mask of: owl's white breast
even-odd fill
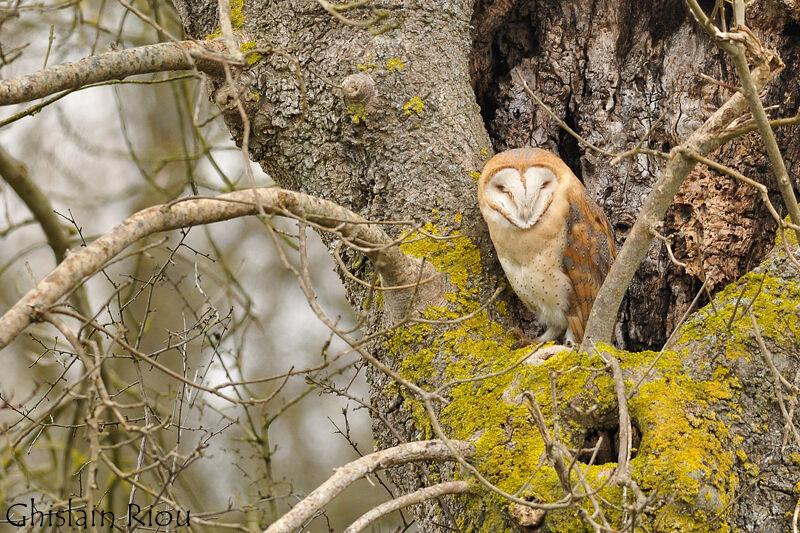
[[[487,220],[490,232],[498,257],[510,284],[523,303],[537,314],[539,321],[549,328],[554,327],[562,331],[567,328],[568,297],[572,287],[563,267],[563,259],[566,242],[566,228],[563,222],[569,207],[565,201],[557,199],[538,222],[532,228],[524,229],[517,228],[502,217],[487,213]]]

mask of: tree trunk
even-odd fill
[[[417,241],[402,246],[406,253],[425,259],[450,276],[445,305],[427,309],[426,318],[450,318],[476,311],[504,280],[475,200],[475,180],[493,148],[500,150],[527,145],[552,149],[568,163],[607,213],[621,245],[662,165],[659,159],[642,155],[615,164],[573,139],[532,102],[510,74],[516,70],[557,115],[589,141],[613,153],[629,149],[651,132],[644,145],[666,151],[698,127],[738,83],[732,65],[696,25],[683,2],[480,1],[444,2],[376,2],[374,6],[340,12],[351,24],[337,20],[318,3],[260,0],[234,6],[234,27],[246,50],[258,50],[260,61],[236,76],[233,88],[222,79],[209,80],[211,98],[219,105],[237,143],[244,143],[244,122],[232,95],[241,94],[249,125],[248,153],[282,186],[333,201],[371,220],[410,220],[427,225]],[[677,350],[666,357],[630,404],[643,438],[632,475],[644,489],[664,494],[646,520],[651,530],[701,530],[711,520],[748,530],[783,531],[793,504],[784,461],[764,458],[758,490],[751,490],[753,456],[763,443],[783,458],[777,437],[782,423],[762,415],[771,430],[759,436],[746,418],[720,417],[716,425],[706,419],[718,406],[751,405],[760,412],[777,407],[759,388],[742,382],[755,374],[751,367],[734,383],[728,378],[713,395],[712,385],[722,372],[740,376],[726,359],[689,357]],[[685,183],[660,232],[672,237],[675,254],[687,267],[676,267],[658,241],[639,270],[620,315],[617,342],[633,350],[661,347],[705,279],[712,292],[732,282],[761,260],[773,238],[774,226],[754,190],[699,167]],[[497,486],[530,499],[553,501],[560,497],[556,477],[535,469],[544,446],[518,394],[533,389],[551,424],[557,400],[573,423],[560,437],[579,448],[601,433],[613,434],[616,406],[596,356],[559,356],[495,378],[449,387],[449,405],[435,407],[449,438],[476,441],[479,468]],[[428,391],[455,377],[491,373],[521,359],[505,332],[517,324],[530,331],[532,319],[510,290],[499,301],[457,326],[418,324],[395,329],[372,346],[373,354]],[[772,0],[750,8],[748,22],[755,32],[778,51],[788,67],[769,88],[765,102],[791,112],[798,106],[798,9],[793,2]],[[431,438],[434,432],[420,402],[381,372],[370,372],[373,406],[384,413],[403,439]],[[504,499],[484,494],[454,503],[461,529],[501,531],[513,526]],[[715,157],[773,188],[772,176],[760,141],[752,134],[722,149]],[[177,2],[187,32],[198,39],[215,30],[215,13],[202,2]],[[800,139],[789,129],[778,134],[792,176],[800,176]],[[375,95],[346,98],[340,87],[345,79],[358,73],[369,75]],[[549,511],[545,530],[576,531],[581,527],[573,509]],[[430,506],[419,513],[421,531],[446,531],[453,517]],[[652,362],[652,355],[618,353],[631,379]],[[420,472],[410,468],[395,474],[394,480],[403,491],[420,487]],[[374,305],[365,332],[375,332],[397,319]],[[700,455],[689,470],[677,455],[664,465],[665,450],[681,448]],[[344,278],[351,304],[361,310],[367,303],[365,290]],[[396,443],[396,436],[378,419],[373,428],[380,448]],[[369,281],[371,267],[350,255],[350,273]],[[759,508],[770,518],[755,528],[751,510]],[[702,384],[689,391],[669,386],[683,380]],[[354,26],[378,15],[383,18],[366,29]],[[608,465],[594,464],[593,476],[607,475]],[[709,450],[696,442],[716,435]],[[557,397],[550,397],[550,378],[557,384]],[[700,72],[719,80],[721,85],[697,77]],[[568,370],[596,366],[594,372]]]

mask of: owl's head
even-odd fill
[[[487,221],[494,221],[501,224],[505,221],[520,229],[527,229],[536,224],[547,210],[560,184],[567,175],[577,180],[562,160],[550,152],[535,148],[522,148],[499,153],[488,161],[484,168],[478,183],[478,197],[481,210]]]

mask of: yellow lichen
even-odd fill
[[[243,26],[245,19],[243,14],[243,10],[244,4],[243,0],[230,0],[231,10],[231,24],[234,30],[239,30]]]
[[[351,120],[354,124],[358,124],[366,118],[366,113],[364,105],[361,103],[355,103],[353,104],[349,104],[346,111],[351,118]]]
[[[452,232],[447,239],[438,240],[429,238],[425,235],[443,236],[441,231],[435,224],[429,223],[421,228],[422,232],[411,235],[401,246],[404,253],[419,258],[425,258],[441,271],[447,272],[450,276],[450,281],[459,288],[465,289],[470,274],[477,275],[481,273],[480,253],[468,237],[464,236],[457,232]],[[475,294],[478,290],[471,290],[470,294]]]
[[[391,72],[398,71],[402,71],[404,67],[404,63],[400,59],[394,58],[390,58],[387,62],[386,66],[388,71]]]
[[[565,497],[555,470],[540,461],[545,447],[522,400],[522,391],[533,392],[550,428],[557,413],[560,417],[560,440],[571,449],[584,446],[585,428],[564,416],[565,407],[582,412],[616,414],[616,398],[613,381],[600,355],[565,351],[537,365],[514,365],[527,355],[527,349],[513,349],[511,336],[490,316],[509,313],[506,304],[500,301],[479,312],[479,287],[474,286],[481,271],[480,253],[470,239],[444,225],[429,223],[400,246],[406,254],[425,259],[448,276],[455,289],[445,297],[450,307],[429,307],[423,315],[429,319],[452,319],[475,313],[469,318],[447,328],[418,324],[396,329],[385,344],[403,376],[428,391],[445,382],[492,375],[454,384],[445,391],[449,404],[442,406],[439,418],[449,438],[473,441],[478,451],[473,461],[491,482],[507,492],[552,503]],[[714,519],[714,531],[730,532],[727,516],[740,485],[734,466],[743,463],[749,475],[757,475],[758,466],[747,461],[740,436],[732,435],[728,418],[737,416],[733,406],[719,417],[714,409],[717,405],[735,406],[742,386],[723,362],[709,362],[707,378],[689,377],[684,366],[685,351],[631,353],[600,345],[596,348],[617,358],[624,370],[636,377],[660,357],[629,402],[630,413],[642,437],[631,466],[631,476],[647,494],[661,494],[641,520],[650,531],[708,531],[708,523]],[[467,512],[458,519],[466,530],[491,532],[510,531],[504,518],[508,502],[491,492],[476,488],[482,497],[467,500]],[[621,525],[622,490],[606,482],[615,464],[589,466],[578,463],[572,473],[580,472],[610,505],[603,510],[611,524]],[[579,532],[589,530],[573,509],[548,511],[544,529],[555,532]],[[688,338],[708,336],[730,318],[732,312],[705,310],[699,323],[687,323],[682,334]],[[765,313],[780,321],[797,289],[765,281],[763,285],[776,309]],[[435,437],[428,415],[419,400],[395,387],[387,393],[404,394],[405,404],[424,438]],[[746,295],[754,292],[755,279],[742,278]],[[765,321],[762,327],[773,335],[779,331]],[[738,295],[742,286],[728,289],[730,299]],[[555,383],[556,399],[551,394],[551,379]],[[434,209],[433,216],[441,221],[444,217]],[[591,512],[588,501],[579,504]],[[732,327],[741,326],[737,317]]]
[[[747,462],[745,463],[744,464],[745,470],[749,476],[754,477],[758,477],[760,473],[760,469],[759,468],[755,463],[751,462]]]
[[[244,25],[245,19],[243,12],[244,3],[243,0],[230,0],[230,13],[231,25],[233,30],[239,30]],[[206,36],[206,40],[212,40],[222,36],[221,28],[218,26],[214,32]]]
[[[474,179],[476,181],[480,178],[481,174],[481,172],[477,171],[471,171],[470,173],[470,177]]]
[[[787,229],[785,231],[776,231],[775,242],[775,246],[782,246],[784,236],[790,246],[794,247],[798,246],[797,234],[793,230]],[[791,223],[791,219],[789,215],[788,215],[782,220],[786,223]]]
[[[357,63],[357,69],[364,72],[368,73],[372,71],[377,69],[377,64],[372,61],[373,57],[368,55],[363,63]]]
[[[264,57],[261,54],[257,52],[248,53],[249,51],[255,49],[256,45],[255,41],[250,41],[244,43],[240,45],[240,51],[245,54],[245,58],[246,62],[250,65],[254,64]]]
[[[412,113],[421,114],[424,109],[424,103],[420,97],[415,96],[408,101],[404,104],[403,109],[406,115],[411,115]]]
[[[737,458],[738,457],[743,463],[747,461],[747,457],[748,457],[745,451],[741,449],[740,449],[736,451]]]
[[[778,340],[787,346],[800,341],[800,329],[794,309],[800,301],[800,287],[795,283],[766,274],[755,271],[747,274],[727,287],[715,297],[715,306],[709,305],[699,311],[682,329],[681,344],[692,340],[702,342],[715,342],[724,337],[726,344],[726,354],[729,359],[736,359],[742,357],[749,360],[753,351],[747,347],[752,338],[752,324],[745,310],[750,309],[755,317],[763,336]]]

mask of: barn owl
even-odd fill
[[[583,185],[562,160],[553,153],[535,148],[522,148],[496,154],[485,166],[478,182],[478,200],[482,214],[485,219],[500,262],[511,286],[525,305],[534,312],[546,330],[535,342],[545,342],[557,339],[563,335],[566,344],[576,344],[582,340],[585,326],[595,298],[615,257],[612,233],[605,214],[587,194]]]

